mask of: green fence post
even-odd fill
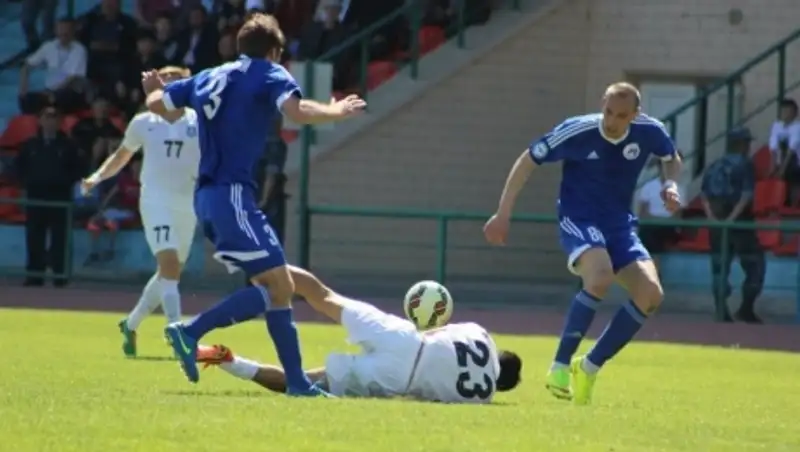
[[[74,237],[73,239],[74,219],[73,212],[74,206],[72,202],[71,202],[66,205],[65,213],[66,217],[66,228],[65,232],[67,235],[65,242],[66,249],[64,255],[65,263],[64,267],[65,279],[72,279],[73,273]]]
[[[309,202],[310,152],[313,141],[313,135],[314,131],[311,125],[303,125],[301,129],[301,143],[300,164],[298,190],[298,212],[299,216],[298,253],[298,262],[301,268],[310,268],[310,217]],[[311,61],[306,64],[304,77],[305,77],[304,86],[305,95],[309,98],[313,98],[314,94],[313,90],[314,86],[314,69],[315,61]]]
[[[779,48],[778,53],[778,64],[777,93],[776,97],[778,101],[778,116],[780,113],[780,101],[784,96],[786,89],[786,45],[784,44]]]
[[[458,48],[464,49],[465,45],[465,1],[460,1],[462,2],[458,2],[459,5],[457,13],[457,21],[458,25],[457,36],[457,42]]]
[[[361,98],[367,101],[368,93],[368,74],[369,52],[369,40],[367,37],[363,37],[360,41],[360,72],[359,85]]]
[[[724,317],[725,313],[729,312],[727,304],[727,300],[729,293],[729,274],[730,266],[726,264],[729,258],[729,247],[730,233],[728,224],[721,225],[721,248],[719,251],[719,259],[720,271],[718,275],[712,275],[716,280],[717,284],[715,296],[715,319],[720,322],[724,321]],[[716,256],[712,255],[712,259]]]
[[[735,85],[733,80],[726,85],[727,91],[727,101],[726,124],[726,131],[730,131],[734,126],[734,114],[735,92]]]
[[[423,12],[422,2],[416,1],[413,6],[412,16],[411,45],[411,51],[410,74],[411,78],[415,80],[418,78],[419,65],[419,61],[421,53],[419,36],[422,25],[424,10]]]
[[[512,0],[512,8],[515,10],[521,10],[521,1],[519,0]]]
[[[438,218],[437,241],[437,268],[436,272],[438,281],[442,284],[445,284],[447,272],[447,253],[446,253],[448,237],[448,226],[449,218],[444,215]]]
[[[68,0],[67,3],[67,17],[74,18],[75,10],[75,4],[74,0]]]

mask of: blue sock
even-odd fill
[[[223,328],[252,319],[264,313],[270,305],[270,300],[267,291],[261,287],[247,287],[230,295],[192,320],[185,326],[184,330],[187,335],[199,341],[207,333],[218,328]]]
[[[297,329],[293,319],[292,309],[290,308],[270,310],[266,312],[266,322],[269,333],[275,345],[279,359],[284,369],[287,385],[293,389],[306,390],[311,387],[311,382],[302,367],[302,360]]]
[[[620,307],[603,332],[597,342],[587,356],[589,371],[593,370],[595,371],[602,367],[607,361],[611,359],[629,343],[641,328],[647,318],[635,305],[632,301],[629,301]]]
[[[602,300],[582,290],[576,294],[571,303],[562,332],[560,342],[555,355],[555,366],[569,366],[571,359],[577,350],[581,342],[590,327],[595,316],[597,305]]]

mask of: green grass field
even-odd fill
[[[160,337],[162,317],[147,320],[140,331],[140,352],[146,359],[128,360],[122,358],[114,315],[59,312],[0,310],[0,342],[5,357],[0,368],[0,451],[139,451],[158,452],[181,451],[414,451],[635,452],[656,451],[727,452],[800,450],[800,425],[795,417],[800,407],[800,356],[766,352],[637,343],[605,370],[598,383],[594,406],[578,407],[553,399],[543,388],[543,377],[556,343],[552,338],[500,336],[498,346],[517,350],[525,361],[523,385],[514,393],[501,395],[494,406],[450,406],[402,401],[294,399],[268,393],[215,369],[205,370],[198,386],[187,383]],[[227,343],[240,354],[269,362],[276,360],[262,324],[255,322],[212,334],[207,341]],[[319,366],[333,343],[344,346],[342,330],[333,326],[304,325],[301,329],[306,365]]]

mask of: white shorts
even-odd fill
[[[154,255],[165,250],[173,250],[177,251],[180,261],[185,262],[188,258],[195,233],[197,222],[194,212],[185,208],[174,208],[160,204],[142,202],[140,206],[140,214],[147,242]]]
[[[419,350],[422,344],[422,337],[413,323],[405,319],[386,313],[367,303],[352,301],[343,308],[341,321],[348,334],[351,343],[361,346],[363,352],[359,354],[330,354],[326,361],[326,377],[328,388],[333,395],[353,397],[389,397],[403,394],[407,388]]]

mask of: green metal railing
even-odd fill
[[[800,79],[791,82],[787,81],[787,48],[800,38],[800,28],[753,58],[723,79],[702,90],[698,96],[682,105],[661,119],[675,139],[678,135],[678,121],[681,115],[694,110],[698,112],[698,136],[693,149],[683,149],[685,163],[695,164],[693,177],[699,176],[708,164],[704,155],[707,148],[723,139],[729,130],[745,124],[770,107],[777,104],[787,93],[800,86]],[[752,110],[737,117],[737,88],[742,82],[744,76],[774,57],[777,70],[777,77],[774,96],[769,97]],[[725,129],[709,133],[708,103],[713,95],[725,93],[726,102]]]
[[[22,276],[36,278],[43,278],[49,276],[55,278],[63,278],[68,279],[72,277],[73,273],[73,231],[74,227],[73,222],[73,204],[69,202],[46,201],[22,198],[18,199],[6,198],[0,198],[0,204],[13,204],[18,205],[23,208],[45,208],[64,209],[63,213],[66,217],[66,232],[67,237],[65,241],[66,246],[66,250],[64,254],[64,273],[31,272],[24,268],[14,268],[10,267],[1,269],[2,274],[10,276]]]
[[[422,28],[425,2],[415,0],[407,3],[364,29],[313,61],[315,63],[331,61],[343,53],[357,49],[359,53],[359,81],[358,90],[365,99],[368,95],[367,82],[367,74],[370,57],[369,45],[374,35],[380,30],[395,21],[408,17],[410,24],[410,47],[407,60],[398,62],[409,66],[408,75],[413,81],[419,77],[419,62],[421,55],[419,35]],[[307,268],[310,257],[310,228],[309,179],[311,148],[315,141],[314,129],[310,126],[302,126],[300,134],[300,143],[301,149],[299,175],[298,200],[299,222],[298,252],[299,256],[298,263]],[[458,2],[459,7],[453,31],[458,48],[466,48],[466,30],[469,24],[464,2]],[[315,77],[314,64],[307,64],[305,68],[305,78],[307,82],[304,87],[306,97],[314,99],[313,84]],[[508,0],[512,10],[521,11],[522,0]]]
[[[372,219],[381,218],[388,218],[400,220],[428,220],[436,223],[435,252],[435,278],[444,284],[448,279],[448,241],[450,226],[457,222],[485,222],[492,214],[484,212],[432,211],[413,209],[398,209],[374,207],[309,206],[309,216],[359,217]],[[800,221],[779,223],[743,222],[724,222],[693,219],[678,220],[674,219],[649,219],[640,221],[642,226],[667,226],[685,229],[697,229],[702,228],[721,229],[719,258],[724,262],[731,257],[731,230],[749,230],[753,231],[776,230],[786,234],[800,234]],[[558,218],[552,215],[530,214],[521,214],[513,216],[512,221],[518,223],[533,223],[553,225],[554,231],[558,226]],[[798,264],[794,287],[796,292],[797,319],[800,323],[800,278],[800,266]],[[730,276],[729,269],[723,267],[719,282],[713,286],[722,292]],[[718,302],[726,298],[723,293],[717,292],[715,298]],[[723,313],[718,305],[717,314]]]

